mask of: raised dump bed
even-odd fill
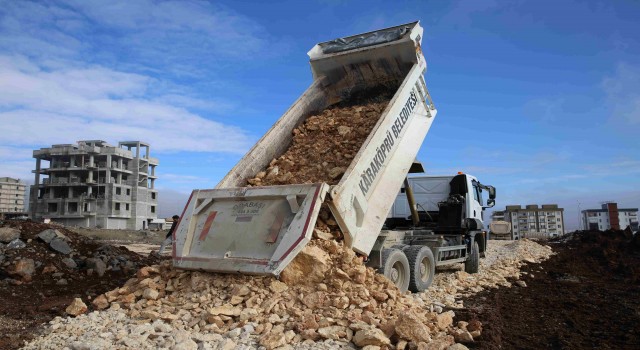
[[[316,44],[309,53],[314,82],[213,190],[193,190],[176,231],[173,255],[174,265],[181,268],[213,271],[278,275],[304,247],[311,238],[322,202],[327,203],[349,247],[362,254],[368,255],[376,241],[389,210],[436,114],[423,77],[426,65],[420,46],[423,31],[418,22]],[[388,89],[390,100],[360,146],[355,146],[357,153],[349,154],[347,166],[328,178],[319,178],[318,183],[247,187],[249,183],[260,185],[255,176],[267,169],[294,145],[297,129],[311,116],[318,119],[326,109],[338,106],[357,106],[363,95],[364,103],[383,100]]]

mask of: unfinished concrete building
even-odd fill
[[[25,191],[26,187],[25,183],[17,179],[6,177],[0,177],[0,218],[10,218],[25,215]]]
[[[505,221],[511,223],[512,239],[527,238],[553,237],[565,234],[564,215],[564,208],[559,208],[557,204],[544,204],[540,206],[534,204],[527,205],[523,208],[519,205],[507,205],[505,211],[495,211],[492,216],[493,221]]]
[[[38,220],[47,218],[69,226],[92,227],[115,229],[147,229],[151,221],[157,218],[158,194],[154,187],[156,178],[155,171],[158,164],[158,159],[150,157],[150,145],[140,141],[127,141],[119,142],[117,148],[101,140],[86,140],[71,144],[60,144],[34,151],[32,156],[36,159],[35,184],[31,187],[30,212],[33,219]]]

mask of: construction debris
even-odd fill
[[[57,318],[51,322],[47,334],[28,345],[25,349],[54,349],[72,346],[76,342],[97,347],[121,347],[147,349],[190,345],[195,348],[216,349],[234,344],[236,348],[256,348],[262,346],[268,349],[291,346],[302,349],[320,348],[324,349],[361,347],[365,346],[385,348],[464,349],[453,342],[482,337],[482,324],[454,322],[456,309],[445,305],[461,305],[455,300],[471,293],[473,288],[485,284],[488,277],[495,286],[517,273],[518,267],[528,261],[541,261],[550,255],[550,249],[532,241],[496,242],[491,251],[496,256],[481,268],[487,274],[450,285],[463,271],[445,270],[428,291],[418,294],[400,294],[388,280],[363,265],[353,252],[334,240],[315,240],[310,243],[307,261],[325,261],[326,276],[299,285],[283,283],[271,277],[228,275],[176,270],[168,262],[143,268],[123,286],[105,293],[92,300],[94,307],[105,311],[81,315],[76,319]],[[438,293],[438,290],[451,290],[454,294]],[[434,292],[437,298],[430,297]]]
[[[33,330],[56,315],[77,314],[82,308],[75,307],[66,310],[75,297],[87,304],[97,296],[107,291],[120,286],[142,266],[159,262],[156,257],[144,258],[122,247],[104,246],[100,243],[74,233],[63,227],[20,220],[7,220],[0,229],[0,238],[11,239],[10,244],[0,246],[0,298],[8,302],[0,304],[0,333],[7,335],[0,339],[0,348],[13,348],[22,345],[23,341],[30,339]]]

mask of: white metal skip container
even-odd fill
[[[415,158],[436,114],[423,77],[427,67],[420,46],[423,30],[418,22],[403,25],[317,44],[309,53],[314,82],[223,179],[213,190],[193,190],[174,235],[173,262],[175,267],[219,272],[279,275],[311,239],[321,204],[327,202],[344,235],[346,244],[357,252],[365,255],[369,254],[408,171]],[[271,160],[283,154],[291,143],[293,130],[311,114],[331,106],[348,94],[365,90],[390,81],[398,82],[399,87],[377,123],[337,185],[319,184],[255,187],[244,188],[247,179],[266,168]]]

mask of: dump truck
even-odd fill
[[[423,276],[433,272],[422,254],[429,248],[408,236],[420,234],[409,230],[398,233],[381,230],[396,196],[412,166],[424,139],[437,113],[424,79],[427,67],[421,48],[423,30],[418,21],[402,25],[316,44],[308,53],[313,79],[309,87],[213,189],[193,190],[174,234],[172,257],[176,268],[220,272],[278,276],[311,239],[322,204],[327,204],[344,237],[344,244],[366,259],[368,265],[378,269],[401,289],[423,290],[430,277],[422,284]],[[375,125],[337,184],[321,183],[247,187],[247,180],[269,166],[270,162],[284,153],[292,143],[294,129],[304,123],[308,116],[381,86],[394,86],[394,94]],[[439,248],[452,261],[464,261],[476,251],[475,231],[469,226],[454,247]],[[393,240],[403,243],[403,249],[386,247]],[[437,238],[434,232],[424,233]]]
[[[511,224],[506,221],[499,220],[495,221],[492,221],[489,226],[490,229],[489,234],[491,239],[500,240],[516,240],[519,238],[517,234],[515,236],[511,230]]]

